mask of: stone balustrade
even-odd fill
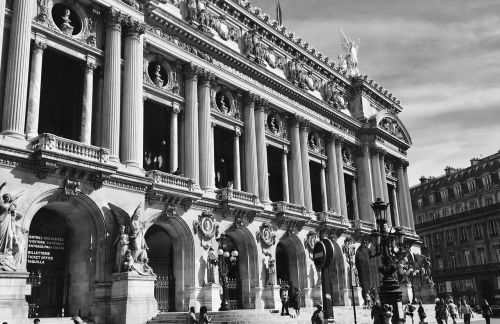
[[[181,176],[168,173],[156,170],[152,170],[145,173],[147,178],[153,179],[154,183],[170,186],[174,186],[183,188],[190,191],[194,191],[196,189],[195,184],[193,179],[187,178]]]

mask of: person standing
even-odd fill
[[[300,292],[298,288],[296,287],[294,287],[291,299],[292,301],[292,306],[295,311],[295,316],[298,318],[300,318]]]
[[[197,319],[196,320],[195,307],[190,307],[190,309],[187,316],[186,321],[187,324],[197,324],[199,323]]]
[[[481,304],[481,310],[484,320],[485,318],[486,324],[490,324],[490,319],[492,315],[492,311],[490,306],[487,300],[485,298]]]
[[[379,300],[376,300],[372,307],[371,312],[371,317],[373,321],[373,324],[383,324],[383,309]]]
[[[322,324],[325,322],[323,309],[322,304],[318,304],[316,305],[317,309],[314,312],[311,318],[311,320],[312,324]]]
[[[462,299],[461,305],[460,307],[462,315],[463,313],[464,324],[470,324],[471,320],[471,317],[473,317],[473,312],[470,306],[466,303],[465,299]]]
[[[199,322],[201,324],[207,324],[211,323],[212,318],[211,317],[207,315],[207,308],[206,306],[202,306],[200,309]]]
[[[425,319],[427,316],[423,307],[422,302],[423,301],[419,300],[419,307],[417,311],[419,316],[420,322],[420,324],[421,324],[425,323]]]
[[[286,285],[280,289],[280,296],[282,304],[281,315],[281,316],[290,315],[289,310],[289,287],[290,286]]]
[[[439,310],[440,308],[440,313],[439,315],[441,319],[443,324],[448,324],[448,321],[449,313],[447,305],[445,303],[444,299],[441,299],[440,301],[440,305]]]
[[[410,316],[412,323],[413,324],[414,324],[414,315],[415,307],[410,303],[412,302],[408,302],[406,306],[405,313],[406,316]]]
[[[448,311],[452,319],[453,323],[453,324],[457,324],[458,313],[457,306],[458,305],[455,305],[452,298],[449,298],[448,301],[448,306],[447,304]]]
[[[391,324],[391,320],[393,316],[393,310],[391,305],[386,304],[384,305],[383,316],[384,324]]]

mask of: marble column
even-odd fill
[[[303,176],[301,153],[300,136],[299,125],[300,127],[299,119],[296,117],[290,119],[291,123],[290,128],[291,154],[291,173],[293,176],[291,177],[292,185],[292,203],[303,206],[304,204]]]
[[[110,160],[114,162],[119,162],[120,134],[120,114],[121,92],[121,29],[122,13],[110,8],[105,18],[106,24],[106,37],[104,65],[103,113],[102,114],[102,132],[101,145],[110,150]]]
[[[259,194],[259,185],[257,159],[256,137],[255,130],[255,102],[259,100],[259,97],[252,93],[247,93],[245,100],[244,114],[245,128],[245,169],[246,191],[254,194],[258,196]]]
[[[408,176],[407,169],[409,165],[409,164],[406,160],[404,164],[403,162],[403,174],[405,182],[405,189],[407,201],[408,225],[410,228],[414,229],[415,227],[413,214],[412,207],[410,192]]]
[[[373,178],[373,188],[375,196],[375,199],[380,198],[386,202],[384,199],[382,185],[381,175],[381,171],[379,163],[379,155],[380,149],[377,147],[371,147],[370,152],[371,150],[371,167]]]
[[[171,114],[170,123],[170,155],[169,168],[171,173],[178,171],[178,149],[179,145],[178,132],[178,118],[180,111],[179,105],[176,103],[174,103]]]
[[[407,162],[402,160],[395,164],[396,168],[396,172],[398,181],[397,190],[398,188],[399,208],[399,217],[401,226],[408,227],[410,226],[408,219],[408,201],[406,189],[405,178],[404,174],[403,165]]]
[[[198,91],[198,103],[199,109],[198,113],[199,119],[198,118],[199,136],[199,147],[200,187],[204,190],[215,190],[215,185],[213,147],[211,139],[213,137],[212,132],[210,114],[210,95],[211,83],[213,82],[214,78],[213,74],[205,70],[201,75],[200,73]]]
[[[356,177],[355,175],[352,179],[351,184],[353,208],[354,212],[354,218],[356,221],[360,219],[359,214],[359,208],[357,194],[357,190]]]
[[[35,40],[33,44],[31,60],[31,65],[29,87],[28,108],[26,122],[26,139],[32,139],[38,135],[39,111],[41,83],[43,59],[43,53],[47,46],[45,41]]]
[[[124,21],[124,51],[123,90],[123,107],[121,123],[122,127],[121,156],[122,163],[128,166],[142,168],[143,160],[143,136],[144,120],[143,97],[143,49],[141,37],[145,30],[145,24],[130,18]]]
[[[31,0],[17,0],[13,2],[13,9],[10,27],[10,40],[6,72],[3,114],[2,125],[2,134],[7,135],[24,138],[26,110],[26,106],[28,91],[29,63],[30,53],[31,22],[32,6],[35,2]]]
[[[381,183],[382,189],[383,199],[386,203],[390,203],[390,198],[388,190],[387,182],[387,178],[385,166],[385,157],[386,151],[382,149],[380,150],[379,151],[379,163],[381,179]],[[389,226],[393,226],[392,221],[391,214],[391,210],[389,207],[387,210],[387,221]]]
[[[370,205],[374,202],[374,197],[373,190],[370,160],[370,153],[369,146],[364,142],[359,149],[357,153],[356,162],[358,169],[358,199],[359,213],[362,221],[374,222],[374,215]]]
[[[5,19],[5,14],[6,0],[0,0],[0,62],[2,62],[3,42],[4,27]],[[3,75],[2,71],[3,69],[3,67],[1,63],[0,66],[0,75]]]
[[[325,172],[326,166],[325,161],[321,161],[320,178],[320,182],[321,196],[322,210],[320,210],[324,212],[328,211],[328,202],[326,184],[326,177]]]
[[[80,139],[82,143],[90,145],[91,143],[92,117],[93,92],[94,70],[96,69],[96,65],[95,58],[88,57],[84,65],[83,97],[82,104],[81,130]]]
[[[269,195],[269,191],[267,151],[265,129],[265,109],[267,105],[267,101],[261,99],[258,103],[257,107],[255,110],[255,124],[257,156],[257,160],[259,179],[259,192],[260,200],[264,203],[270,203]]]
[[[309,120],[308,122],[307,120],[300,123],[300,143],[302,166],[302,170],[304,197],[304,204],[308,213],[314,212],[312,202],[311,184],[310,177],[309,157],[308,148]]]
[[[337,171],[339,188],[339,192],[341,209],[340,211],[342,216],[347,219],[348,212],[347,211],[347,205],[345,185],[344,172],[343,167],[342,146],[344,142],[344,138],[338,135],[335,139],[335,150],[336,154],[335,154],[337,162]]]
[[[398,201],[396,192],[396,188],[392,187],[389,194],[392,196],[393,206],[394,218],[395,224],[393,224],[393,226],[398,227],[400,226],[399,209],[398,211],[399,206],[398,205]]]
[[[241,180],[240,153],[240,144],[241,130],[239,127],[235,127],[235,130],[233,142],[233,174],[234,172],[233,188],[237,190],[241,190]]]
[[[330,191],[330,200],[331,204],[330,207],[337,213],[341,214],[341,201],[339,189],[338,172],[337,161],[335,147],[335,141],[336,135],[330,132],[326,137],[326,149],[328,161],[328,180]]]
[[[198,85],[198,75],[201,71],[200,68],[192,64],[188,64],[186,67],[185,88],[185,100],[184,123],[184,169],[185,176],[194,180],[196,184],[199,184],[199,149],[198,126]]]
[[[103,95],[104,81],[103,77],[104,75],[103,70],[104,69],[100,68],[97,70],[99,75],[96,90],[96,98],[94,102],[95,106],[93,117],[93,126],[92,130],[93,144],[97,146],[102,146],[102,123],[103,107],[102,103],[103,99]]]
[[[283,201],[288,202],[290,201],[289,189],[288,178],[288,149],[285,145],[283,148],[282,155],[282,179]]]

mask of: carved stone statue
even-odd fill
[[[116,250],[115,265],[116,271],[121,271],[123,263],[124,263],[125,259],[126,252],[129,251],[129,235],[125,232],[126,228],[124,225],[120,225],[119,230],[119,234],[116,239],[113,245],[114,246],[116,246]]]
[[[340,42],[341,46],[344,51],[344,58],[347,63],[347,73],[350,75],[359,75],[358,64],[358,60],[357,55],[360,42],[359,38],[356,42],[350,39],[339,29],[339,34]]]
[[[345,58],[342,54],[339,54],[338,57],[338,63],[337,63],[339,67],[342,71],[346,71],[347,69],[347,62]]]
[[[198,10],[197,1],[195,0],[188,0],[187,3],[187,18],[190,23],[197,22],[198,20]]]
[[[159,87],[163,87],[164,83],[164,81],[161,76],[160,72],[161,70],[161,66],[160,64],[156,64],[155,69],[155,77],[154,81],[155,85]]]
[[[266,285],[276,285],[276,266],[275,261],[272,257],[270,253],[266,253],[265,255],[264,262],[266,270]]]
[[[69,9],[66,9],[65,12],[64,16],[62,16],[62,21],[63,21],[60,28],[62,32],[66,35],[71,36],[73,32],[74,28],[75,27],[71,25],[71,21],[69,17],[71,13]]]
[[[219,100],[218,105],[218,109],[219,107],[220,111],[226,114],[229,113],[230,110],[229,107],[226,106],[225,99],[225,95],[221,94]]]
[[[14,196],[8,193],[2,195],[0,206],[0,270],[7,271],[16,271],[21,264],[25,246],[23,236],[25,232],[21,229],[17,223],[22,217],[16,210],[16,202],[21,194]],[[0,191],[7,184],[3,183],[0,187]]]
[[[230,30],[227,24],[225,15],[221,14],[218,18],[213,20],[214,29],[216,30],[220,38],[224,40],[228,40],[230,37]]]
[[[344,98],[340,92],[339,91],[335,91],[333,95],[334,106],[338,109],[340,110],[345,109],[347,109],[347,104]]]

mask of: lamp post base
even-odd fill
[[[393,314],[391,321],[392,324],[398,324],[404,321],[404,314],[402,300],[402,293],[399,288],[393,287],[388,287],[381,286],[379,289],[379,295],[381,302],[382,306],[387,304],[392,306],[392,310]]]

